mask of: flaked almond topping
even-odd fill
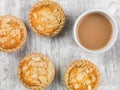
[[[30,71],[28,71],[25,73],[27,77],[28,76],[30,75]]]
[[[43,22],[47,21],[47,18],[43,17],[41,18],[41,22]]]
[[[78,83],[77,85],[76,83],[74,86],[75,89],[78,89],[79,87]]]
[[[96,80],[95,76],[93,74],[92,76],[92,82],[95,82]]]
[[[55,26],[51,25],[47,25],[47,28],[53,28]]]
[[[49,12],[41,12],[42,15],[46,18],[50,17],[49,16]]]
[[[34,56],[33,58],[32,56],[32,60],[36,61],[40,61],[42,59],[38,56]]]
[[[11,44],[14,44],[15,42],[15,40],[13,38],[11,41]]]
[[[53,12],[57,12],[57,8],[56,10],[55,8]]]
[[[49,67],[48,70],[48,75],[51,76],[52,76],[52,72],[53,73]]]
[[[5,31],[5,29],[0,29],[0,35],[2,35]]]
[[[50,15],[48,19],[50,19],[52,21],[56,20],[56,17],[52,15]]]
[[[32,74],[36,74],[39,73],[37,66],[36,68],[35,66],[32,72]]]
[[[34,67],[39,67],[37,68],[43,67],[42,63],[40,62],[33,62],[31,65]]]
[[[11,30],[11,31],[10,35],[14,37],[15,37],[20,34],[20,29],[16,29],[18,30]]]
[[[59,22],[60,24],[59,20],[54,20],[53,23],[55,26],[60,26],[60,25]]]
[[[45,28],[40,25],[39,25],[35,28],[41,31],[45,30],[43,29]]]
[[[3,23],[7,23],[10,22],[10,18],[5,18],[3,21]]]
[[[0,35],[6,35],[7,33],[5,29],[0,29]]]
[[[32,66],[33,61],[29,61],[28,64],[30,66]]]
[[[7,39],[7,37],[4,37],[0,39],[0,42],[3,43],[7,42],[8,37]]]
[[[21,35],[19,33],[18,38],[21,39]]]
[[[47,84],[47,80],[45,76],[39,76],[39,80],[42,82],[40,83]]]
[[[71,83],[72,81],[73,83],[77,81],[75,79],[71,79]]]
[[[92,89],[91,85],[88,85],[88,90],[92,90]]]
[[[84,73],[79,73],[76,78],[77,80],[81,81],[84,77],[86,74]]]
[[[34,74],[30,77],[35,78],[39,77],[38,76],[37,74]]]
[[[40,81],[38,80],[33,80],[34,83],[36,83],[36,85],[40,85]],[[33,88],[33,90],[34,90],[34,89]]]
[[[28,66],[25,66],[21,69],[23,70],[27,70],[28,68]]]
[[[37,14],[34,13],[33,15],[35,19],[37,18]]]
[[[54,15],[53,16],[51,12],[41,12],[42,15],[46,18],[52,21],[52,20],[56,20],[56,17]]]
[[[40,68],[37,70],[39,70],[38,74],[41,75],[47,75],[47,72],[45,68]]]
[[[74,78],[74,74],[70,73],[70,78]]]
[[[46,67],[46,63],[44,62],[39,62],[39,67],[41,68]]]
[[[86,72],[87,74],[90,73],[90,69],[87,69]]]
[[[52,69],[52,66],[51,68],[52,64],[50,63],[48,63],[48,68]]]
[[[11,28],[9,24],[5,24],[4,26],[3,24],[1,28],[9,29],[13,28],[12,27]]]
[[[92,82],[90,80],[86,80],[84,83],[84,85],[88,85]]]

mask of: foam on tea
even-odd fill
[[[110,39],[112,35],[112,25],[110,21],[103,15],[98,13],[94,13],[90,14],[84,17],[83,18],[80,22],[78,30],[78,37],[80,42],[84,47],[89,49],[94,50],[100,49],[106,46],[110,40]]]

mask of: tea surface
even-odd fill
[[[94,50],[100,49],[107,45],[107,44],[109,41],[112,35],[112,27],[111,22],[107,19],[108,18],[102,15],[97,13],[92,13],[94,14],[90,14],[84,17],[83,18],[79,25],[78,34],[79,40],[81,44],[85,47],[89,49]]]

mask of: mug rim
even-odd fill
[[[87,11],[80,15],[75,22],[73,30],[74,30],[74,38],[78,46],[82,48],[84,50],[88,52],[95,53],[101,53],[106,51],[112,47],[115,43],[117,39],[118,35],[118,29],[117,24],[114,18],[107,12],[100,10],[90,10],[88,11]],[[113,34],[111,38],[113,40],[111,40],[106,44],[108,45],[106,45],[102,48],[101,49],[93,50],[87,48],[82,45],[79,41],[76,33],[78,29],[77,28],[77,27],[79,23],[82,19],[84,17],[89,14],[91,14],[92,13],[100,13],[100,14],[105,16],[110,22],[113,27],[114,25],[114,28],[112,30],[112,34]]]

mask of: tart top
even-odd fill
[[[54,77],[54,71],[55,73],[54,68],[54,67],[50,60],[45,56],[41,54],[37,54],[39,53],[35,54],[31,54],[27,56],[23,59],[19,65],[18,74],[19,77],[21,81],[25,86],[29,88],[37,90],[35,89],[41,89],[47,87],[52,81]]]
[[[100,82],[100,74],[96,66],[90,62],[88,61],[83,60],[79,60],[74,62],[68,67],[68,68],[65,74],[65,80],[66,86],[67,86],[69,90],[96,90],[96,89],[98,86]]]
[[[26,28],[23,22],[18,18],[14,16],[1,16],[0,19],[0,50],[2,51],[11,52],[19,49],[24,43],[26,39],[27,31],[26,33]]]
[[[56,3],[52,1],[47,0],[39,2],[33,6],[30,12],[29,17],[29,21],[30,25],[35,32],[39,35],[42,36],[46,36],[51,37],[49,36],[54,36],[58,33],[60,32],[63,27],[65,22],[65,15],[63,9]]]

